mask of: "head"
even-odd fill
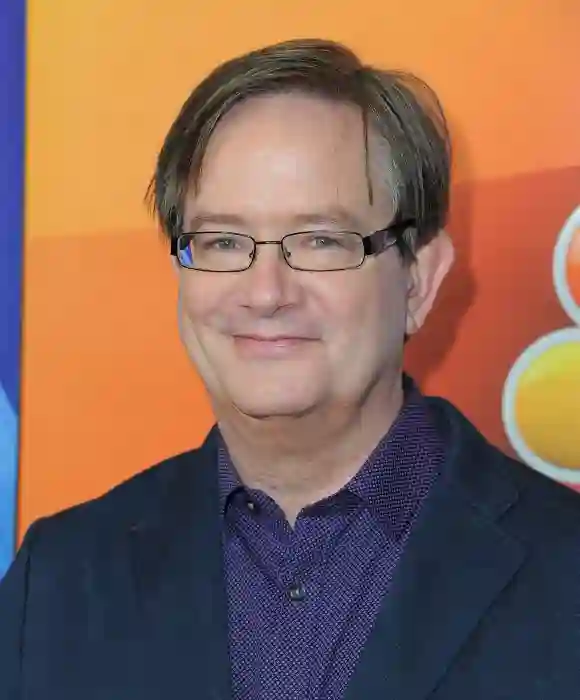
[[[404,342],[422,326],[453,258],[451,243],[444,232],[449,193],[449,148],[446,123],[436,98],[426,85],[411,75],[365,67],[353,53],[339,44],[317,40],[296,40],[254,51],[218,67],[189,96],[163,143],[150,192],[164,234],[171,242],[184,233],[209,234],[190,238],[201,252],[200,241],[220,247],[221,255],[230,255],[237,245],[228,234],[246,234],[258,242],[248,270],[226,271],[186,269],[175,260],[179,286],[179,324],[182,340],[208,390],[218,416],[231,411],[255,418],[296,417],[337,406],[359,406],[375,397],[387,398],[400,385]],[[286,235],[305,231],[304,243],[309,251],[343,243],[345,231],[365,236],[399,222],[407,223],[384,234],[384,245],[348,269],[296,269],[287,264],[302,258],[276,244]],[[211,231],[228,235],[211,238]]]

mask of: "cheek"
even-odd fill
[[[178,293],[178,318],[179,332],[182,340],[189,350],[196,339],[196,331],[199,320],[203,313],[203,309],[200,304],[196,301],[196,296],[191,294],[187,286],[179,284]]]
[[[219,312],[223,305],[220,301],[228,293],[224,288],[223,280],[201,279],[193,275],[183,273],[179,279],[178,294],[178,301],[180,318],[191,326],[197,328],[209,323]]]
[[[398,270],[387,270],[377,265],[363,274],[341,279],[328,298],[328,306],[332,307],[327,316],[333,319],[333,329],[336,351],[349,354],[350,358],[377,354],[399,342],[402,344],[405,327],[406,303],[405,282]]]
[[[223,306],[219,301],[222,297],[223,290],[219,289],[219,281],[212,285],[211,281],[186,278],[182,276],[179,281],[178,292],[178,322],[180,335],[183,342],[194,360],[198,361],[200,353],[210,340],[207,333],[213,327],[217,326],[220,310]]]
[[[204,315],[204,305],[192,291],[185,285],[180,285],[178,292],[178,310],[181,324],[186,323],[191,326],[195,326]]]
[[[178,288],[178,328],[181,341],[189,357],[206,386],[214,393],[219,392],[221,383],[220,374],[216,367],[216,363],[222,355],[223,350],[217,333],[211,331],[217,326],[217,321],[220,305],[215,299],[222,297],[209,292],[208,285],[204,281],[186,279],[180,281]],[[210,290],[214,292],[220,290]]]

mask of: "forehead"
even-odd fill
[[[252,224],[261,222],[272,224],[276,218],[284,222],[293,217],[307,217],[308,213],[341,212],[360,219],[384,218],[392,213],[392,197],[389,186],[388,155],[372,133],[366,139],[362,113],[357,107],[303,94],[288,94],[253,98],[235,107],[220,122],[208,144],[196,190],[191,189],[186,199],[185,220],[212,213],[248,220]],[[373,204],[369,195],[371,186],[374,194]]]

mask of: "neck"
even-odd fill
[[[248,488],[261,490],[270,496],[284,512],[288,522],[293,525],[299,512],[305,507],[337,492],[356,474],[397,417],[403,402],[403,391],[400,379],[387,387],[377,388],[366,397],[364,403],[354,406],[327,406],[300,418],[288,418],[254,419],[247,416],[224,414],[218,423],[232,460],[243,482]]]

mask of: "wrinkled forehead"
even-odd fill
[[[353,221],[372,223],[376,219],[383,227],[393,217],[395,200],[389,146],[370,123],[367,128],[361,110],[355,106],[303,94],[289,94],[254,98],[234,107],[220,122],[209,140],[196,183],[189,188],[185,199],[184,224],[212,214],[267,223],[328,212],[328,220],[342,217],[344,225],[352,226]]]

